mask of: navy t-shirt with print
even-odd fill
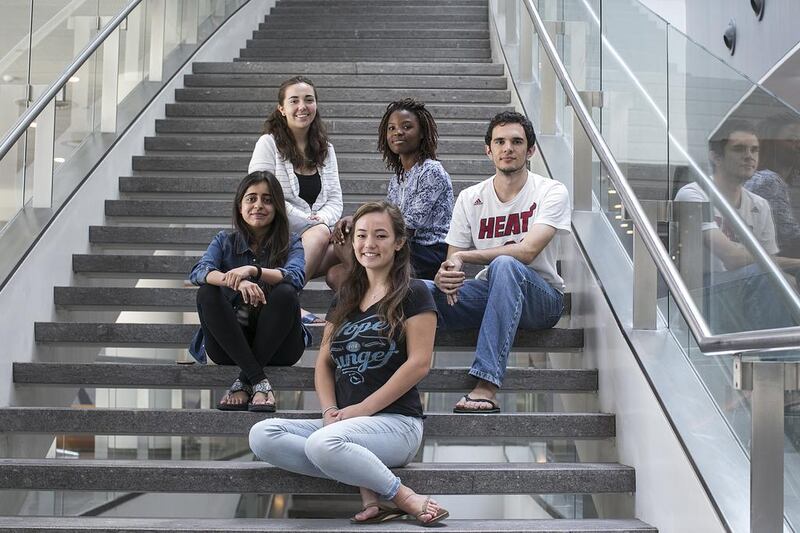
[[[349,315],[345,322],[334,335],[331,344],[331,356],[335,365],[335,389],[337,405],[341,408],[359,403],[385,384],[399,367],[407,360],[407,350],[405,337],[399,338],[398,332],[391,338],[387,337],[386,324],[377,314],[377,303],[363,312],[358,309]],[[403,302],[403,311],[406,319],[427,311],[437,311],[432,297],[424,282],[412,278],[409,292]],[[423,416],[420,397],[416,385],[380,412],[419,417]],[[329,312],[337,305],[335,299]]]

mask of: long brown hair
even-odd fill
[[[256,171],[245,176],[238,186],[233,205],[233,226],[242,236],[250,246],[255,246],[257,258],[261,259],[261,255],[267,251],[266,264],[262,265],[271,268],[283,266],[288,256],[289,244],[289,225],[284,196],[282,188],[276,177],[270,171]],[[272,199],[272,203],[274,210],[274,217],[269,229],[262,239],[258,240],[244,220],[241,214],[241,204],[247,190],[252,186],[262,182],[267,183]]]
[[[307,161],[312,162],[317,166],[323,166],[328,154],[328,137],[318,109],[308,131],[308,140],[305,154],[301,153],[296,144],[285,117],[279,110],[279,106],[283,106],[287,89],[291,86],[302,83],[309,85],[313,89],[315,101],[317,98],[317,91],[313,82],[308,78],[301,76],[295,76],[284,81],[280,86],[278,92],[278,104],[266,120],[263,127],[263,134],[272,134],[279,152],[283,158],[289,160],[294,167],[300,167]]]
[[[421,163],[428,159],[436,159],[436,154],[438,139],[438,130],[435,120],[429,111],[425,108],[425,104],[412,98],[407,98],[392,102],[388,105],[379,125],[378,136],[378,149],[381,153],[388,169],[399,177],[404,171],[399,155],[392,152],[389,146],[387,131],[390,116],[396,111],[408,111],[416,116],[420,126],[421,138],[416,160],[417,163]]]
[[[395,254],[389,277],[389,286],[387,294],[379,301],[378,314],[387,325],[387,335],[391,338],[397,333],[401,338],[404,333],[404,324],[405,318],[402,304],[408,293],[411,275],[410,248],[406,235],[406,230],[403,216],[397,207],[385,201],[365,203],[357,210],[353,218],[353,227],[355,227],[359,219],[370,213],[388,213],[396,241],[403,240],[402,247]],[[351,256],[350,266],[345,280],[337,293],[337,305],[327,319],[333,326],[330,331],[335,332],[344,324],[348,316],[357,310],[369,286],[366,270],[356,259],[352,246],[350,250]]]

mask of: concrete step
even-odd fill
[[[275,413],[226,412],[213,409],[96,409],[33,407],[0,408],[0,433],[39,433],[109,435],[238,436],[245,437],[254,424],[266,418],[276,417],[294,419],[321,418],[320,411],[280,411]],[[602,439],[615,437],[614,416],[609,414],[579,413],[557,413],[505,414],[470,416],[426,412],[424,427],[425,437],[482,438],[507,437],[545,439],[555,438],[576,439]]]
[[[453,57],[428,57],[421,55],[404,54],[401,58],[412,63],[418,63],[422,61],[426,61],[431,64],[444,63],[442,64],[463,63],[491,63],[491,58],[480,59]],[[342,61],[347,63],[354,62],[370,62],[383,63],[388,58],[378,58],[373,55],[359,56],[352,55],[347,57],[335,54],[330,54],[322,58],[317,50],[312,52],[317,54],[319,60],[331,62]],[[283,61],[294,63],[301,61],[305,56],[301,54],[291,55],[283,54],[283,55],[272,57],[234,57],[233,62],[268,62],[275,63]],[[299,28],[297,31],[302,31],[305,29]]]
[[[110,308],[127,311],[161,311],[168,312],[179,311],[192,312],[196,310],[196,290],[192,288],[151,288],[103,287],[54,287],[54,304],[59,307],[72,310],[106,310]],[[301,303],[304,309],[325,312],[329,308],[334,292],[326,289],[320,290],[305,289],[301,294]],[[565,294],[565,315],[569,313],[571,300],[570,295]]]
[[[139,156],[134,156],[132,162],[133,171],[234,171],[246,174],[252,154],[229,154],[225,153],[213,154],[177,153]],[[356,154],[337,154],[338,172],[347,173],[369,173],[381,175],[387,175],[386,164],[376,152],[374,155]],[[488,177],[494,173],[494,165],[485,155],[481,158],[477,152],[470,158],[441,157],[440,162],[450,173],[461,175],[473,175]]]
[[[455,60],[470,61],[491,60],[491,49],[424,48],[412,47],[389,49],[373,49],[357,46],[334,48],[308,46],[311,42],[306,42],[306,46],[301,48],[292,46],[281,48],[269,48],[253,47],[240,49],[239,58],[243,60],[272,60],[285,61],[300,60],[304,57],[313,57],[320,60],[334,60],[350,61],[354,60],[371,61],[394,59],[399,57],[409,61],[448,61]]]
[[[0,531],[13,531],[21,533],[78,533],[91,532],[114,533],[151,533],[162,532],[185,533],[236,533],[240,532],[283,533],[290,531],[302,531],[310,533],[352,533],[355,527],[346,519],[203,519],[185,518],[171,519],[155,518],[35,517],[0,517]],[[597,519],[577,520],[555,519],[515,520],[469,520],[447,519],[444,524],[448,533],[476,533],[480,532],[513,533],[656,533],[657,529],[643,522],[633,519]],[[367,533],[419,533],[421,527],[414,522],[405,520],[382,524],[370,525],[359,524],[357,531]]]
[[[360,6],[355,4],[347,5],[335,5],[327,4],[307,5],[288,2],[280,2],[270,10],[267,20],[273,20],[281,16],[290,16],[307,18],[325,15],[340,17],[354,18],[370,16],[392,18],[407,18],[422,17],[426,18],[439,15],[452,16],[462,16],[486,17],[487,13],[486,6],[462,4],[456,5],[376,5],[366,3]]]
[[[200,103],[183,102],[179,103],[166,104],[166,117],[221,117],[230,118],[235,117],[262,118],[262,123],[275,107],[275,102],[236,102],[232,103],[214,102]],[[469,119],[486,120],[498,113],[509,110],[514,107],[496,104],[461,104],[457,105],[432,103],[425,106],[438,122],[444,119]],[[378,120],[382,117],[389,101],[376,103],[325,103],[318,111],[325,121],[335,118],[369,118]]]
[[[258,137],[254,135],[219,136],[203,135],[186,135],[166,136],[162,135],[154,137],[145,137],[145,151],[180,151],[203,152],[219,151],[252,153]],[[484,149],[484,141],[480,139],[457,138],[459,139],[443,139],[438,142],[437,154],[441,156],[452,155],[474,155],[482,154]],[[376,143],[377,135],[370,137],[331,139],[337,155],[342,154],[373,154],[377,153]]]
[[[259,494],[280,493],[325,494],[355,493],[358,489],[334,481],[294,474],[260,462],[200,461],[132,461],[40,459],[0,459],[0,489],[31,490],[76,490],[138,492],[255,493]],[[392,469],[405,483],[422,493],[439,494],[505,494],[614,493],[635,491],[635,473],[632,467],[613,463],[411,463],[405,467]]]
[[[467,89],[507,89],[507,79],[501,76],[437,75],[400,75],[350,74],[334,75],[314,75],[312,80],[320,93],[335,88],[349,87],[361,89],[372,88],[412,88]],[[184,85],[188,87],[278,87],[286,78],[286,74],[234,73],[214,73],[212,74],[193,74],[184,76]],[[330,116],[325,106],[325,115]],[[351,102],[350,106],[357,105]]]
[[[463,21],[452,17],[446,22],[439,21],[415,20],[410,21],[404,20],[391,20],[371,18],[353,19],[339,22],[336,26],[326,24],[325,21],[316,20],[312,22],[286,20],[288,19],[273,20],[269,19],[265,22],[260,23],[257,29],[261,31],[268,31],[273,29],[282,30],[292,30],[296,32],[308,32],[310,26],[324,30],[333,27],[347,27],[348,29],[371,30],[392,29],[390,30],[404,29],[410,32],[421,30],[435,30],[446,26],[450,30],[457,30],[461,29],[473,31],[478,30],[486,31],[488,27],[488,21]]]
[[[487,0],[437,0],[435,5],[446,6],[478,6],[487,7]],[[285,4],[292,5],[324,7],[329,6],[330,0],[283,0]],[[359,7],[364,5],[363,0],[336,0],[336,6],[348,7]],[[370,0],[369,6],[394,6],[398,5],[398,0]],[[411,7],[416,6],[426,6],[430,5],[430,0],[403,0],[402,5]]]
[[[88,311],[92,310],[147,311],[178,312],[176,311],[192,312],[196,311],[196,288],[137,288],[115,287],[54,287],[54,304],[65,309]],[[326,312],[330,306],[334,291],[327,289],[312,290],[306,289],[300,295],[302,308],[315,312]]]
[[[429,75],[504,76],[504,65],[496,63],[476,63],[432,64],[425,62],[340,62],[300,61],[294,63],[288,62],[267,63],[263,62],[197,62],[192,64],[192,72],[196,74],[209,73],[225,73],[238,74],[245,73],[282,74],[288,77],[301,74],[311,76],[328,74],[389,75],[401,76],[410,75]],[[450,30],[460,35],[464,30]],[[321,31],[335,31],[338,35],[340,28],[335,30],[318,30]],[[295,34],[296,30],[282,30]],[[347,30],[361,32],[362,30]]]
[[[15,362],[12,367],[14,384],[19,385],[44,385],[125,388],[193,389],[204,388],[227,388],[239,374],[239,368],[231,366],[201,365],[111,363],[27,363]],[[598,384],[597,370],[585,369],[546,369],[509,367],[505,375],[503,385],[503,391],[572,392],[596,392]],[[432,368],[429,373],[418,385],[420,392],[441,392],[470,390],[475,380],[467,374],[466,368]],[[314,368],[293,366],[295,367],[269,367],[269,378],[276,390],[291,390],[314,391]]]
[[[264,118],[173,118],[156,120],[156,133],[186,133],[201,134],[224,133],[247,133],[259,136],[263,130]],[[328,132],[335,139],[336,134],[349,135],[376,135],[380,121],[378,116],[373,119],[352,119],[340,118],[328,119],[324,121]],[[486,118],[479,120],[437,120],[439,136],[483,136],[487,128],[489,119],[493,115],[487,114]]]
[[[119,190],[123,193],[159,194],[163,193],[196,194],[233,194],[242,178],[232,176],[228,177],[218,176],[212,177],[190,176],[128,176],[119,178]],[[388,176],[376,178],[356,176],[350,177],[340,174],[340,182],[343,194],[386,195],[389,180]],[[467,176],[451,176],[453,183],[454,194],[458,194],[461,190],[477,183],[482,179],[463,179]]]
[[[381,30],[340,28],[335,30],[327,29],[316,29],[312,32],[303,34],[303,39],[310,42],[320,39],[382,39],[386,40],[407,39],[409,35],[409,30]],[[422,39],[448,39],[452,38],[471,39],[489,39],[490,35],[488,30],[465,30],[441,28],[443,29],[417,29],[413,31],[414,38]],[[273,29],[268,31],[256,30],[253,34],[253,38],[294,39],[298,37],[298,33],[293,30],[277,30]]]
[[[152,217],[156,220],[175,222],[175,217],[187,223],[195,221],[197,222],[212,221],[217,218],[223,218],[229,220],[231,216],[231,200],[106,200],[105,216],[120,217],[124,219],[138,219],[138,217]],[[352,215],[365,202],[361,201],[344,201],[343,206],[343,215]]]
[[[199,326],[191,324],[65,322],[35,322],[34,327],[35,341],[41,344],[116,347],[163,347],[186,348]],[[541,349],[553,352],[558,351],[573,351],[583,349],[583,329],[554,328],[546,330],[530,331],[518,330],[513,346],[517,349]],[[464,330],[462,331],[438,331],[436,337],[436,349],[469,348],[474,347],[477,342],[477,330]],[[312,347],[318,347],[322,334],[322,326],[311,326],[310,329],[313,339]]]
[[[409,97],[416,98],[425,102],[434,102],[454,104],[467,103],[510,104],[510,90],[478,89],[462,89],[454,88],[447,91],[421,88],[386,89],[354,88],[321,88],[317,91],[322,110],[327,102],[347,102],[354,100],[365,102],[379,102],[385,105],[391,101]],[[277,101],[277,88],[262,87],[232,88],[190,88],[176,89],[175,94],[176,101],[209,101],[232,102],[240,101],[273,102]],[[398,50],[396,54],[404,53]]]
[[[427,50],[432,49],[459,49],[490,50],[490,42],[488,38],[482,39],[452,38],[407,38],[396,38],[392,39],[384,38],[376,38],[372,39],[362,38],[349,39],[345,38],[317,38],[310,41],[299,35],[294,38],[276,37],[269,36],[270,32],[257,32],[261,37],[246,40],[246,47],[250,49],[269,48],[277,50],[288,50],[299,47],[305,47],[335,49],[345,48],[354,49],[366,49],[379,50],[423,48]]]
[[[341,12],[336,8],[329,10],[312,8],[302,15],[287,11],[272,12],[264,18],[264,24],[279,24],[286,23],[306,28],[313,27],[333,27],[342,26],[346,27],[361,24],[368,24],[373,22],[382,24],[396,22],[392,19],[400,19],[397,23],[402,24],[413,22],[419,26],[425,28],[448,26],[454,23],[488,24],[488,10],[484,10],[467,7],[467,13],[450,10],[445,13],[437,13],[425,14],[423,19],[414,19],[403,17],[386,17],[384,11],[394,9],[386,6],[382,6],[378,9],[372,10],[368,8],[360,10],[347,12]],[[402,7],[398,14],[403,14]]]

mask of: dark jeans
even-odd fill
[[[300,308],[298,295],[290,284],[282,283],[273,287],[267,296],[267,303],[262,306],[253,327],[241,327],[229,298],[231,290],[209,284],[203,285],[198,290],[197,301],[208,357],[218,365],[237,365],[241,370],[239,379],[248,384],[254,384],[265,379],[264,366],[290,366],[296,363],[302,355],[305,348],[300,317]]]
[[[411,262],[413,269],[412,276],[419,279],[433,280],[441,265],[446,259],[448,246],[446,243],[440,243],[424,246],[410,241]]]

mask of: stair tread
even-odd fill
[[[398,62],[392,61],[374,62],[318,61],[314,62],[299,61],[270,63],[260,62],[195,62],[192,67],[194,73],[237,73],[248,72],[315,75],[320,74],[384,74],[405,75],[409,74],[420,75],[451,75],[456,74],[469,75],[473,74],[502,76],[504,72],[504,65],[497,63],[461,63],[440,65],[423,62]],[[459,32],[463,30],[459,29],[452,31]]]
[[[0,489],[33,490],[72,490],[158,492],[247,493],[303,493],[307,494],[354,493],[358,489],[331,480],[304,476],[285,471],[261,462],[128,460],[0,459]],[[537,494],[635,492],[635,473],[632,467],[616,463],[410,463],[404,467],[391,469],[407,484],[422,493],[439,494]]]
[[[172,532],[177,533],[227,533],[244,532],[281,533],[286,531],[321,533],[353,532],[355,527],[346,519],[244,519],[240,518],[214,519],[180,518],[171,519],[155,518],[60,517],[26,517],[0,517],[0,531],[11,529],[20,532],[35,532],[72,533],[98,531],[108,532],[119,530],[128,533]],[[510,519],[474,520],[449,519],[445,521],[447,533],[470,533],[491,531],[501,533],[656,533],[657,529],[636,519],[588,519],[584,520],[554,519],[514,520]],[[420,527],[413,521],[396,521],[389,523],[357,526],[359,532],[372,533],[392,532],[397,533],[419,533]]]
[[[13,363],[13,378],[15,384],[75,385],[123,388],[227,388],[238,375],[238,369],[232,366],[127,363],[18,363]],[[586,369],[546,369],[509,367],[506,372],[503,385],[504,391],[549,391],[594,392],[598,388],[598,370]],[[418,389],[423,392],[463,391],[472,389],[475,380],[467,374],[466,368],[433,368],[419,384]],[[270,367],[269,374],[271,383],[279,390],[314,390],[313,368],[295,366],[291,367]]]
[[[263,419],[275,417],[295,419],[321,418],[319,411],[279,411],[275,414],[243,412],[226,412],[213,409],[95,409],[36,407],[0,408],[0,433],[53,433],[111,435],[206,435],[246,436],[253,425]],[[425,437],[481,438],[509,437],[530,438],[609,438],[614,436],[614,415],[597,413],[528,413],[496,414],[473,416],[449,413],[426,413]]]
[[[187,347],[198,327],[191,324],[129,323],[82,322],[36,322],[33,327],[37,343],[64,344],[73,344],[112,347]],[[548,351],[577,350],[583,347],[583,329],[553,328],[538,331],[518,330],[514,343],[514,349],[531,348],[542,348]],[[436,331],[436,349],[475,347],[477,340],[477,330],[465,330],[463,331]],[[322,334],[322,326],[311,326],[310,330],[313,338],[312,347],[318,347]]]

